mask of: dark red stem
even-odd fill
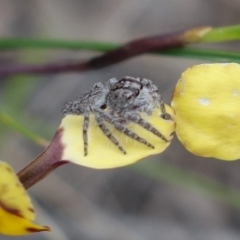
[[[106,67],[123,61],[130,58],[146,53],[165,50],[183,46],[184,42],[181,37],[183,33],[173,33],[175,34],[163,35],[153,36],[133,41],[126,44],[116,49],[98,57],[91,59],[88,63],[91,69],[96,69]]]
[[[153,36],[136,40],[128,43],[114,50],[102,55],[98,57],[95,57],[86,62],[56,63],[51,63],[44,65],[37,65],[33,66],[29,65],[4,66],[0,67],[0,76],[15,74],[50,74],[68,72],[78,72],[97,69],[109,66],[123,61],[142,54],[145,53],[170,49],[183,46],[186,44],[182,37],[185,32],[177,33],[163,35]]]

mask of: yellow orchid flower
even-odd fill
[[[7,163],[0,161],[0,234],[11,235],[24,235],[29,234],[35,232],[46,231],[50,231],[49,227],[36,225],[37,224],[32,223],[35,217],[33,207],[29,198],[25,190],[19,181],[17,177],[12,169]]]
[[[97,125],[94,115],[90,114],[90,125],[88,131],[88,140],[89,138],[88,152],[87,156],[84,156],[84,145],[82,136],[84,116],[80,115],[68,115],[64,117],[50,144],[45,151],[41,154],[31,163],[18,173],[18,177],[26,189],[30,187],[43,178],[49,173],[59,166],[70,162],[84,166],[97,169],[106,169],[120,167],[132,164],[148,156],[158,154],[164,151],[169,145],[173,136],[172,135],[175,129],[174,112],[170,106],[165,105],[166,111],[170,116],[169,120],[163,119],[161,116],[162,113],[160,107],[156,108],[151,115],[144,113],[140,116],[146,121],[153,125],[157,130],[161,132],[168,141],[167,142],[156,136],[154,134],[135,123],[129,123],[127,126],[129,130],[136,133],[141,137],[145,139],[155,147],[153,149],[142,144],[118,131],[111,125],[107,123],[106,124],[108,128],[112,133],[121,143],[126,151],[125,155],[111,142],[110,142]]]
[[[182,75],[176,86],[173,96],[172,102],[172,106],[176,113],[175,119],[176,123],[176,133],[179,139],[186,148],[191,152],[197,155],[205,157],[212,157],[223,160],[236,160],[240,158],[240,71],[240,65],[236,63],[218,63],[216,64],[204,64],[194,66],[186,70]]]

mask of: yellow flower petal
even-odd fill
[[[160,153],[168,147],[172,138],[171,134],[174,130],[175,124],[173,120],[165,120],[160,117],[161,113],[158,107],[151,116],[144,114],[141,115],[144,119],[150,123],[162,133],[169,141],[168,143],[134,123],[129,123],[127,127],[134,132],[155,146],[154,150],[128,137],[112,127],[113,126],[107,123],[106,124],[112,133],[120,142],[128,154],[125,155],[111,142],[108,139],[102,132],[96,123],[94,115],[90,115],[90,126],[88,132],[88,155],[84,157],[83,148],[84,150],[82,132],[83,116],[67,115],[62,121],[59,129],[63,129],[61,140],[64,146],[62,160],[70,161],[74,163],[93,168],[103,169],[124,166],[134,163],[148,156]],[[174,118],[173,110],[168,106],[166,106],[167,112]]]
[[[235,63],[227,63],[223,64],[206,64],[194,66],[185,71],[178,82],[173,95],[172,106],[176,113],[176,133],[179,139],[189,151],[197,155],[207,157],[212,157],[223,160],[235,160],[240,158],[240,71],[240,65]]]
[[[0,234],[10,235],[14,236],[15,235],[25,235],[36,232],[44,231],[48,231],[50,230],[48,227],[44,226],[40,226],[35,224],[28,220],[24,218],[22,218],[12,213],[10,213],[2,208],[0,206]]]
[[[18,215],[29,220],[33,220],[34,218],[34,211],[30,200],[26,193],[25,189],[22,187],[11,167],[6,163],[4,162],[0,162],[0,172],[1,170],[0,179],[0,200],[1,204],[6,205],[7,208],[11,209],[15,209]],[[19,199],[21,199],[21,204],[19,200]]]
[[[0,161],[0,222],[0,233],[10,235],[22,235],[32,233],[32,232],[47,231],[50,229],[44,226],[39,226],[31,222],[35,217],[33,207],[30,200],[25,191],[25,190],[19,181],[17,177],[10,166],[6,163]]]

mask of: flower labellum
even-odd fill
[[[105,123],[113,135],[113,136],[118,139],[126,151],[124,155],[106,136],[97,125],[94,115],[91,114],[90,119],[90,124],[88,132],[88,153],[86,157],[83,152],[84,146],[82,133],[83,131],[83,116],[79,115],[68,115],[63,118],[60,128],[62,131],[61,141],[64,147],[61,160],[68,161],[88,167],[100,169],[115,168],[132,164],[148,156],[160,153],[168,147],[172,138],[172,133],[175,127],[174,116],[173,110],[169,106],[165,105],[167,113],[171,116],[172,119],[166,120],[161,117],[161,112],[160,108],[156,108],[151,116],[145,113],[141,113],[141,117],[152,125],[165,136],[168,141],[166,142],[149,131],[140,126],[136,123],[131,122],[126,125],[128,129],[145,139],[154,146],[154,149],[144,145],[120,132],[114,128],[111,124]]]

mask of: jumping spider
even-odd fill
[[[112,134],[105,124],[105,121],[111,124],[119,131],[131,138],[151,148],[155,147],[146,140],[130,130],[126,126],[128,122],[134,122],[156,135],[163,140],[167,142],[168,140],[154,127],[140,116],[141,111],[151,115],[156,107],[160,107],[162,113],[161,117],[165,119],[171,119],[170,115],[166,112],[165,107],[157,88],[150,79],[143,78],[143,79],[126,76],[119,80],[115,78],[110,79],[104,86],[102,83],[96,83],[89,92],[82,96],[65,103],[62,112],[65,115],[71,114],[76,115],[84,115],[83,130],[84,156],[86,156],[88,152],[88,136],[87,132],[89,127],[89,123],[90,113],[94,113],[97,124],[102,131],[119,149],[124,155],[126,152],[118,140]]]

